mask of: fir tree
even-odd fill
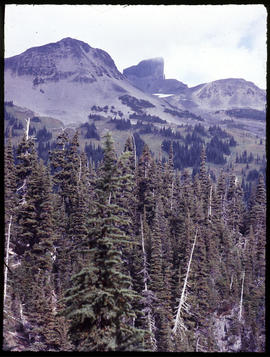
[[[16,257],[14,257],[14,245],[16,233],[15,224],[16,220],[16,216],[15,216],[17,204],[16,189],[16,180],[14,160],[11,139],[10,134],[4,154],[4,180],[5,190],[4,194],[5,206],[5,215],[4,219],[5,225],[4,273],[3,306],[4,310],[3,329],[3,345],[4,349],[13,349],[17,342],[14,336],[18,324],[16,316],[16,297],[14,293],[13,285],[14,273],[12,267],[16,261]]]
[[[20,295],[23,308],[23,314],[27,322],[25,329],[29,339],[29,346],[31,350],[60,350],[63,345],[63,341],[59,340],[59,336],[57,330],[61,329],[61,326],[55,317],[56,309],[53,298],[54,293],[53,278],[52,273],[54,249],[53,243],[54,241],[52,221],[52,213],[50,185],[49,176],[42,164],[36,161],[32,168],[32,172],[28,179],[27,192],[25,197],[26,202],[21,213],[19,222],[22,236],[27,242],[20,266],[17,272],[18,276],[16,280],[18,293]]]
[[[138,298],[136,294],[132,289],[130,276],[123,274],[123,260],[121,250],[118,248],[128,240],[121,228],[124,224],[121,218],[122,208],[115,203],[115,193],[117,189],[118,179],[115,175],[116,171],[116,158],[111,137],[107,133],[104,151],[104,159],[101,170],[101,174],[97,182],[98,198],[96,210],[93,215],[93,227],[89,234],[90,241],[89,247],[92,258],[87,266],[83,267],[81,271],[72,277],[72,288],[68,289],[65,296],[66,307],[64,314],[71,322],[70,333],[77,349],[84,351],[97,351],[130,350],[142,348],[142,332],[135,327],[133,321],[136,317],[132,307],[134,299]]]
[[[138,190],[138,212],[143,215],[144,209],[146,209],[147,219],[147,224],[151,225],[154,215],[154,208],[155,206],[153,196],[153,180],[155,176],[153,171],[154,167],[153,159],[150,152],[149,147],[145,145],[141,156],[138,165],[137,176],[136,178]]]

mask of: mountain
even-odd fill
[[[165,79],[164,70],[164,58],[154,58],[152,59],[144,60],[140,62],[136,65],[129,67],[123,70],[123,73],[131,83],[135,86],[148,93],[154,94],[163,93],[175,94],[181,92],[187,88],[187,85],[175,79]]]
[[[209,125],[226,123],[225,126],[231,128],[236,127],[261,135],[265,136],[266,100],[266,91],[259,88],[253,83],[240,78],[234,78],[222,79],[207,83],[200,84],[193,87],[189,87],[185,84],[175,79],[165,79],[163,58],[152,58],[154,59],[143,60],[138,64],[130,67],[123,70],[123,75],[135,86],[147,93],[151,93],[160,98],[163,98],[164,102],[171,105],[174,109],[164,109],[172,113],[180,110],[179,118],[183,118],[185,111],[189,112],[189,121],[191,117],[190,113],[204,120],[205,124]]]
[[[247,108],[259,110],[265,110],[266,98],[266,92],[258,87],[252,82],[236,78],[231,78],[227,79],[222,79],[192,87],[185,93],[185,97],[175,95],[173,99],[183,105],[185,100],[191,101],[195,104],[193,105],[205,110],[225,110],[239,108]]]
[[[152,115],[162,115],[162,119],[169,119],[174,117],[164,111],[165,104],[157,98],[141,91],[133,86],[118,70],[113,60],[108,53],[100,49],[93,48],[85,42],[70,38],[65,38],[59,41],[42,46],[31,48],[19,55],[5,59],[5,69],[4,73],[5,85],[5,101],[12,101],[17,105],[26,107],[44,116],[52,116],[66,123],[75,122],[85,122],[90,113],[102,112],[106,113],[111,108],[112,112],[127,116],[130,114],[143,112]]]
[[[139,64],[129,67],[123,70],[123,74],[132,84],[146,93],[150,93],[160,98],[163,98],[165,102],[182,111],[187,111],[203,118],[208,124],[219,123],[225,120],[236,120],[238,125],[249,131],[255,130],[258,134],[264,132],[263,123],[265,121],[266,91],[259,88],[253,83],[239,78],[234,78],[222,79],[207,83],[200,84],[190,88],[185,84],[175,79],[165,79],[163,58],[154,58],[139,62]]]
[[[187,89],[181,94],[172,95],[166,98],[167,102],[175,106],[180,106],[202,117],[209,124],[225,124],[227,128],[240,128],[249,132],[264,136],[265,135],[266,105],[266,91],[261,89],[251,82],[239,78],[228,78],[202,84]]]
[[[266,91],[259,88],[253,83],[239,78],[234,78],[222,79],[207,83],[200,84],[194,87],[189,87],[185,84],[175,79],[165,79],[164,68],[164,62],[163,58],[154,58],[139,62],[139,64],[129,67],[123,70],[123,75],[135,86],[148,93],[155,94],[161,97],[168,97],[168,101],[183,108],[190,109],[198,109],[210,111],[234,109],[239,108],[248,108],[258,110],[265,110],[266,100]]]

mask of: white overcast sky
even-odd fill
[[[202,83],[225,78],[243,78],[253,82],[261,88],[266,89],[266,31],[267,11],[263,5],[116,5],[6,5],[5,12],[5,58],[19,54],[28,48],[58,41],[65,37],[71,37],[88,43],[91,47],[100,48],[109,53],[120,71],[145,59],[157,57],[163,57],[165,62],[165,77],[178,79],[190,87]]]

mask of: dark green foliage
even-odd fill
[[[167,123],[166,120],[163,120],[161,119],[157,116],[155,116],[147,114],[139,114],[133,113],[129,115],[130,120],[131,119],[137,119],[143,121],[145,121],[153,123],[161,123],[165,124]]]
[[[9,139],[5,152],[5,236],[11,232],[9,269],[5,302],[4,337],[6,349],[38,351],[115,351],[216,352],[226,351],[261,352],[265,350],[265,284],[266,204],[265,177],[259,172],[256,184],[244,180],[240,183],[234,172],[222,171],[216,178],[208,168],[209,156],[219,146],[226,151],[231,144],[232,137],[218,127],[210,127],[208,132],[200,124],[186,128],[187,137],[164,141],[163,146],[168,155],[167,163],[164,158],[156,159],[137,133],[127,139],[123,153],[117,157],[110,134],[106,134],[103,149],[86,144],[84,152],[80,154],[78,132],[71,138],[62,130],[55,143],[49,144],[46,128],[36,133],[45,141],[38,144],[38,152],[46,158],[46,151],[51,150],[47,167],[38,159],[34,141],[25,136],[19,144],[14,166],[14,150]],[[176,134],[164,128],[158,132],[171,138]],[[174,326],[179,308],[182,308],[176,331]],[[174,169],[188,167],[196,167],[177,173]],[[265,164],[265,160],[253,157],[258,163]],[[153,131],[151,117],[147,127]],[[105,106],[102,111],[110,111]]]
[[[108,122],[115,124],[115,128],[118,130],[127,130],[131,128],[131,124],[130,120],[120,119],[118,119],[114,118],[116,119],[112,119]]]
[[[259,176],[259,172],[255,169],[249,171],[246,179],[248,180],[246,181],[252,181],[257,180]]]
[[[31,174],[32,170],[32,163],[37,159],[36,155],[36,151],[34,146],[34,142],[31,138],[27,140],[25,134],[22,140],[19,144],[17,150],[17,163],[16,167],[18,180],[18,186],[23,183],[24,180]]]
[[[53,285],[52,274],[53,262],[52,257],[54,253],[54,237],[52,217],[51,192],[49,175],[42,164],[36,161],[33,165],[32,172],[28,180],[27,191],[24,202],[19,211],[19,224],[20,248],[25,248],[19,252],[23,252],[22,258],[20,266],[17,270],[15,281],[16,285],[16,290],[20,297],[24,307],[23,312],[28,322],[25,331],[29,336],[28,342],[30,350],[60,350],[63,346],[63,342],[59,336],[62,327],[55,315],[55,304],[53,301]]]
[[[93,114],[89,114],[88,117],[89,120],[97,121],[101,120],[102,116],[101,115]]]
[[[214,136],[218,137],[220,139],[230,138],[230,134],[229,134],[225,131],[220,128],[219,126],[215,125],[214,126],[210,126],[208,130],[211,135]]]
[[[6,148],[5,147],[4,160],[4,172],[5,176],[4,177],[5,195],[4,200],[5,198],[5,211],[6,217],[8,217],[13,213],[14,209],[16,206],[16,174],[14,160],[13,155],[13,151],[11,141],[11,137],[9,136],[8,142]]]
[[[230,116],[232,117],[241,118],[251,119],[255,119],[259,121],[265,121],[266,117],[266,115],[265,111],[263,111],[252,109],[246,109],[242,108],[240,109],[236,109],[226,110],[225,113]]]
[[[241,153],[240,158],[237,153],[236,159],[236,163],[250,163],[254,161],[254,157],[252,153],[251,152],[248,156],[247,154],[247,151],[245,150]]]
[[[84,133],[84,138],[88,139],[93,138],[99,140],[100,140],[100,137],[98,133],[97,134],[97,129],[94,123],[90,124],[87,122],[80,126],[80,128]]]
[[[137,157],[140,157],[143,151],[143,149],[145,145],[145,143],[141,138],[139,134],[135,132],[133,136],[135,142],[135,146],[136,152]]]
[[[88,159],[89,160],[96,165],[101,161],[102,161],[103,155],[103,149],[99,146],[97,146],[97,148],[91,143],[87,144],[85,144],[85,148],[84,149]]]
[[[208,161],[217,164],[222,164],[226,163],[226,160],[223,155],[229,155],[230,153],[229,144],[221,140],[216,136],[215,135],[207,145],[207,147],[206,152]]]
[[[174,159],[174,167],[180,169],[180,170],[187,167],[192,167],[196,171],[200,163],[199,159],[202,145],[205,145],[204,137],[212,136],[211,140],[207,143],[206,148],[207,162],[211,162],[217,164],[226,164],[226,159],[224,155],[230,155],[230,146],[235,146],[237,143],[231,135],[217,126],[210,127],[207,133],[203,126],[200,124],[193,126],[187,127],[188,133],[184,139],[178,132],[169,134],[169,130],[165,129],[171,139],[182,139],[183,143],[176,141],[173,142]],[[163,140],[161,147],[165,152],[169,153],[170,141],[168,140]],[[162,135],[162,130],[159,130],[160,134]]]
[[[64,191],[63,184],[64,186],[64,176],[63,172],[65,164],[66,146],[67,146],[68,138],[66,131],[62,131],[62,133],[58,135],[55,150],[50,153],[50,163],[53,175],[53,183],[55,192],[59,193]],[[66,193],[61,193],[64,194]]]
[[[11,129],[12,137],[19,135],[19,130],[20,132],[23,128],[23,125],[21,121],[17,118],[16,118],[6,110],[6,105],[5,103],[4,110],[5,128],[5,137],[8,137]]]
[[[46,165],[49,159],[49,153],[53,148],[55,143],[53,141],[52,144],[49,142],[47,142],[45,143],[39,140],[37,149],[38,155],[38,157],[42,159]]]
[[[35,116],[31,118],[31,121],[34,122],[41,122],[40,118]]]
[[[36,137],[39,142],[44,142],[49,141],[52,137],[52,133],[47,130],[45,126],[43,128],[37,131],[36,136]]]
[[[141,99],[140,100],[127,94],[125,95],[119,97],[119,98],[123,104],[128,106],[133,110],[138,113],[141,114],[142,110],[142,108],[151,108],[155,107],[153,104],[145,100]]]
[[[174,162],[174,167],[180,169],[182,169],[186,167],[198,166],[200,161],[201,143],[197,141],[194,141],[188,148],[188,145],[183,145],[178,142],[173,142]],[[167,152],[169,152],[170,145],[170,141],[168,141],[164,140],[162,144],[162,149]]]
[[[76,348],[82,351],[92,350],[97,351],[130,350],[142,348],[142,332],[132,326],[132,319],[136,317],[131,304],[138,298],[136,293],[132,291],[130,277],[123,272],[121,245],[128,243],[128,238],[121,227],[126,224],[121,217],[122,208],[115,203],[115,196],[118,189],[118,181],[115,164],[116,159],[111,138],[107,134],[104,149],[104,158],[100,176],[97,181],[96,186],[98,200],[93,215],[92,227],[89,234],[90,242],[90,260],[87,266],[72,278],[73,288],[67,290],[65,299],[66,309],[64,313],[71,321],[71,331]]]
[[[200,121],[204,121],[204,119],[199,116],[195,115],[195,114],[190,112],[186,110],[174,110],[166,108],[165,107],[164,112],[172,114],[174,116],[181,118],[191,118]]]

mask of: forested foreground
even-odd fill
[[[199,173],[192,177],[187,170],[177,174],[174,169],[171,149],[168,162],[164,163],[152,157],[149,149],[146,145],[141,156],[136,158],[133,138],[128,139],[123,152],[117,159],[110,133],[105,137],[103,162],[96,168],[91,167],[84,153],[80,153],[77,133],[70,139],[64,130],[58,137],[56,148],[51,152],[47,168],[38,158],[33,139],[26,133],[18,148],[15,166],[10,139],[5,150],[5,220],[4,349],[18,351],[197,351],[213,352],[242,351],[265,351],[265,276],[266,202],[264,178],[260,176],[249,202],[244,202],[241,186],[234,174],[221,172],[214,185],[207,171],[205,148],[202,149]]]

